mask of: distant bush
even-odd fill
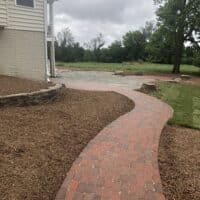
[[[143,64],[145,62],[143,60],[139,59],[138,62],[139,64]]]
[[[62,67],[64,66],[64,63],[57,63],[57,66]]]
[[[126,68],[127,71],[131,71],[133,69],[130,67],[126,67]]]
[[[200,67],[200,53],[197,53],[194,58],[193,61],[193,65],[198,66],[196,67]]]
[[[194,61],[194,58],[192,57],[183,57],[182,60],[182,64],[192,65]]]

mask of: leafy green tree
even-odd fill
[[[58,33],[57,38],[55,44],[56,61],[57,60],[66,62],[70,62],[83,61],[84,53],[84,48],[79,45],[81,44],[74,42],[74,38],[69,28],[65,28],[67,29],[64,29],[60,32]]]
[[[74,44],[74,38],[72,34],[70,29],[68,28],[63,29],[61,32],[60,31],[57,35],[57,39],[58,45],[62,47],[71,46]]]
[[[123,38],[123,44],[125,48],[125,50],[127,57],[128,60],[135,60],[144,59],[145,57],[145,49],[146,39],[144,34],[140,31],[135,31],[131,32],[131,31],[127,33],[126,34]]]
[[[165,34],[165,30],[162,28],[158,28],[151,36],[148,43],[146,45],[146,54],[148,61],[155,63],[162,63],[171,64],[173,60],[173,48],[174,44],[172,43],[170,38],[169,36]]]
[[[193,46],[188,46],[184,47],[184,49],[182,58],[182,62],[183,64],[187,64],[192,65],[193,63],[196,51],[196,48]]]
[[[120,41],[116,41],[112,43],[108,48],[110,56],[112,61],[110,62],[116,63],[114,62],[119,63],[120,63],[124,61],[125,59],[125,51],[123,47],[122,46],[122,42]]]
[[[200,67],[200,51],[196,51],[194,54],[193,65],[198,66],[196,67]]]
[[[95,61],[95,59],[94,52],[92,50],[88,49],[84,49],[84,53],[83,60],[87,62],[91,61]]]
[[[102,48],[101,51],[100,62],[115,63],[120,63],[124,61],[125,59],[125,52],[121,41],[114,41],[110,46],[106,48]]]
[[[199,48],[200,36],[200,0],[154,0],[155,2],[156,3],[160,5],[158,11],[157,9],[158,22],[158,26],[163,28],[164,31],[165,29],[165,34],[169,36],[168,37],[172,39],[171,41],[174,45],[173,49],[174,53],[174,62],[173,73],[179,73],[180,71],[180,66],[183,52],[184,48],[184,43],[188,41],[192,43]]]
[[[78,43],[74,43],[71,48],[72,56],[72,60],[70,61],[77,62],[83,61],[84,55],[84,48],[80,46],[81,45],[77,42]]]
[[[156,29],[154,21],[148,21],[145,23],[145,27],[143,29],[142,27],[142,32],[145,37],[146,41],[146,42],[150,42],[149,41],[151,37],[155,31]]]
[[[111,54],[110,50],[107,48],[102,48],[101,51],[100,55],[99,62],[110,63],[114,62],[112,57]]]
[[[104,38],[102,34],[101,33],[98,35],[87,44],[87,48],[91,50],[92,51],[93,51],[95,61],[99,62],[100,61],[101,51],[101,50],[105,44]]]

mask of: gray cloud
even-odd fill
[[[130,30],[134,30],[144,25],[146,20],[151,20],[155,18],[155,8],[153,4],[153,0],[59,0],[55,6],[55,15],[56,31],[60,31],[62,28],[69,27],[71,30],[76,40],[82,43],[89,41],[99,33],[101,33],[105,36],[105,40],[109,43],[116,39],[120,39],[122,35],[126,32]]]

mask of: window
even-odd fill
[[[16,5],[29,7],[33,8],[34,6],[34,0],[16,0]]]

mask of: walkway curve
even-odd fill
[[[122,116],[102,130],[88,145],[80,155],[78,159],[74,163],[56,197],[56,200],[164,200],[165,198],[162,192],[162,188],[157,159],[158,153],[158,148],[161,131],[166,123],[173,114],[173,110],[166,104],[154,98],[144,94],[123,88],[111,87],[104,85],[77,82],[75,83],[65,83],[68,88],[76,89],[102,91],[114,91],[126,96],[135,102],[135,108],[130,112]],[[61,79],[59,81],[64,82]]]

